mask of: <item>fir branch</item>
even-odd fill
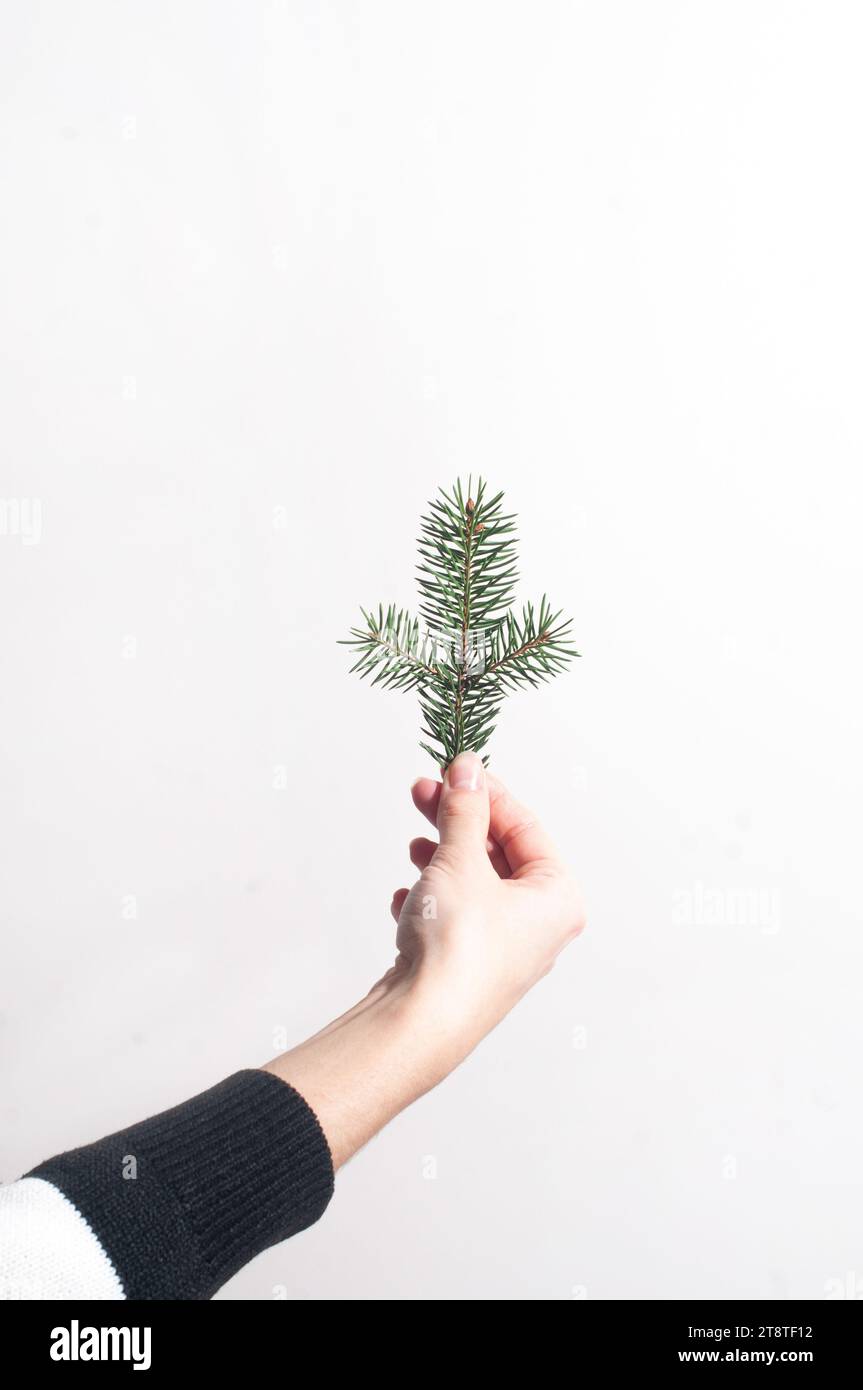
[[[377,616],[360,609],[366,622],[366,628],[352,628],[349,639],[341,639],[341,644],[360,650],[360,657],[349,670],[359,673],[362,678],[376,671],[372,685],[380,684],[385,688],[409,689],[437,675],[437,670],[430,660],[428,639],[422,636],[418,621],[411,618],[407,611],[390,606],[385,612],[380,604]]]
[[[466,748],[480,753],[493,733],[504,696],[514,689],[537,685],[564,670],[578,653],[570,643],[571,622],[553,610],[544,595],[537,610],[528,602],[519,619],[510,607],[517,579],[515,517],[502,510],[503,493],[490,496],[481,477],[464,491],[459,479],[449,493],[442,488],[421,523],[418,550],[419,619],[393,606],[362,613],[366,626],[354,628],[346,642],[360,653],[352,669],[386,688],[418,689],[423,721],[423,748],[443,767]]]
[[[490,635],[487,674],[498,679],[509,688],[527,685],[535,686],[565,669],[571,658],[581,655],[568,641],[572,626],[571,620],[559,621],[561,613],[552,611],[544,595],[537,616],[531,603],[524,606],[520,625],[513,612],[508,613],[502,624]]]

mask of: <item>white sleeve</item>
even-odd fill
[[[40,1178],[27,1177],[0,1187],[0,1300],[60,1300],[71,1299],[122,1300],[125,1296],[122,1284],[108,1256],[93,1231],[74,1205],[52,1184]]]

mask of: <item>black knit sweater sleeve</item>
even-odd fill
[[[271,1073],[245,1069],[186,1102],[102,1140],[44,1161],[27,1176],[51,1183],[76,1208],[104,1249],[129,1299],[209,1299],[236,1271],[261,1251],[308,1227],[321,1216],[333,1192],[333,1167],[328,1144],[316,1116],[299,1093]]]

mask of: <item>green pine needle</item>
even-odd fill
[[[486,483],[479,478],[474,493],[470,477],[465,492],[459,479],[449,493],[441,488],[421,526],[418,547],[419,619],[392,605],[362,612],[363,625],[353,628],[345,641],[358,655],[351,669],[386,689],[418,690],[423,720],[421,747],[443,768],[462,750],[482,751],[494,730],[504,697],[515,689],[538,685],[563,671],[578,653],[571,644],[571,623],[542,596],[538,609],[528,602],[518,615],[511,606],[517,581],[515,517],[502,511],[503,493],[488,496]]]

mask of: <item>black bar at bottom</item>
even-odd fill
[[[36,1370],[63,1375],[138,1372],[150,1378],[192,1371],[268,1378],[276,1370],[291,1381],[302,1377],[310,1355],[321,1372],[352,1363],[366,1375],[388,1362],[388,1373],[396,1373],[405,1353],[404,1373],[412,1376],[410,1344],[417,1337],[421,1369],[426,1376],[438,1366],[442,1375],[484,1364],[487,1372],[499,1357],[535,1358],[538,1375],[548,1371],[549,1333],[567,1338],[556,1343],[555,1362],[569,1364],[573,1378],[588,1366],[610,1371],[661,1371],[711,1365],[719,1370],[804,1368],[852,1372],[858,1365],[863,1324],[860,1302],[739,1301],[643,1302],[574,1300],[552,1306],[543,1316],[532,1301],[522,1314],[509,1314],[504,1328],[495,1327],[490,1303],[469,1302],[469,1321],[461,1323],[449,1305],[444,1315],[422,1311],[414,1325],[405,1309],[398,1314],[398,1338],[391,1340],[391,1314],[382,1320],[371,1302],[349,1311],[342,1302],[319,1304],[275,1300],[271,1302],[219,1301],[200,1304],[148,1302],[0,1303],[0,1334],[4,1350],[26,1372]],[[252,1381],[239,1390],[256,1390]]]

